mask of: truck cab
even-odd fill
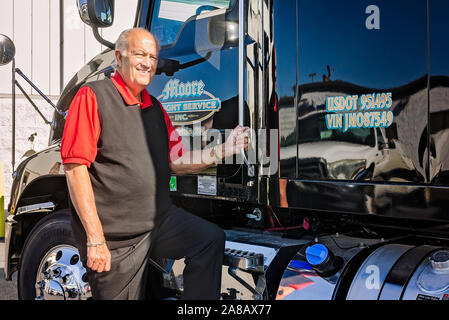
[[[447,171],[449,167],[447,125],[449,64],[442,53],[447,52],[444,35],[449,26],[443,14],[449,7],[445,1],[414,0],[410,2],[377,0],[370,7],[357,0],[346,1],[344,6],[335,1],[283,0],[140,0],[134,26],[150,30],[160,42],[158,74],[147,89],[164,107],[188,150],[203,149],[223,141],[230,129],[239,124],[252,128],[250,150],[195,175],[173,176],[168,187],[176,204],[219,225],[226,231],[222,298],[227,299],[406,299],[445,298],[449,293],[448,271],[449,255]],[[23,299],[89,299],[88,283],[74,245],[67,215],[69,196],[59,153],[65,117],[55,112],[55,126],[50,135],[48,148],[25,160],[17,167],[8,210],[5,272],[8,279],[19,269],[19,296]],[[76,92],[85,83],[112,76],[114,69],[114,46],[98,55],[77,73],[63,91],[57,106],[63,112],[67,111]],[[98,32],[98,27],[106,27],[113,22],[113,1],[78,0],[81,17]],[[160,261],[160,288],[182,291],[182,281],[175,261]],[[368,277],[377,277],[372,287],[364,285]],[[59,286],[64,275],[71,275],[72,281]],[[414,22],[405,27],[403,21]]]

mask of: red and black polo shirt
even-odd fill
[[[98,112],[97,101],[95,94],[89,86],[84,86],[78,92],[71,103],[65,124],[64,132],[61,147],[61,153],[63,164],[68,163],[72,163],[83,164],[89,167],[96,157],[97,151],[97,144],[101,128]],[[138,105],[143,109],[153,107],[153,103],[150,95],[145,89],[142,93],[142,102],[139,102],[133,95],[118,72],[110,79],[115,86],[127,105]],[[158,105],[161,109],[163,113],[169,137],[169,161],[172,162],[181,157],[185,151],[185,147],[181,144],[181,138],[177,133],[168,115],[158,100]]]
[[[148,232],[152,230],[157,220],[162,217],[171,204],[169,189],[170,172],[169,163],[181,156],[185,150],[177,133],[161,104],[145,90],[142,93],[142,103],[135,98],[118,73],[112,78],[88,83],[81,88],[71,104],[65,125],[61,148],[62,163],[76,163],[86,165],[92,185],[97,210],[109,248],[115,248],[136,243]],[[73,230],[80,250],[85,249],[86,238],[84,229],[72,205]]]

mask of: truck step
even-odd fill
[[[248,271],[253,271],[264,272],[264,254],[258,253],[236,249],[226,248],[224,254],[223,264],[232,268],[237,268],[241,270]]]

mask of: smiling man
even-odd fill
[[[72,212],[72,226],[80,254],[87,271],[94,299],[145,299],[149,257],[180,259],[185,258],[186,266],[184,270],[184,299],[220,299],[221,272],[225,237],[223,231],[217,226],[173,205],[169,193],[170,170],[180,175],[200,171],[248,146],[247,128],[236,127],[225,143],[217,148],[186,152],[168,116],[157,99],[149,95],[146,88],[155,76],[158,58],[158,45],[152,34],[142,28],[123,31],[116,43],[117,70],[112,78],[88,83],[79,90],[70,107],[65,126],[61,147],[61,153],[71,198]],[[202,159],[201,163],[187,164],[192,159]]]

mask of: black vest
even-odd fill
[[[110,79],[85,84],[94,91],[96,97],[101,127],[101,131],[97,147],[97,157],[88,170],[92,184],[97,210],[108,246],[111,249],[136,243],[147,233],[152,230],[157,220],[161,218],[171,204],[169,189],[170,172],[169,165],[169,142],[167,129],[159,101],[152,97],[153,106],[143,109],[138,105],[128,106]],[[72,210],[75,235],[81,249],[86,243],[86,237],[84,229],[76,213]]]

